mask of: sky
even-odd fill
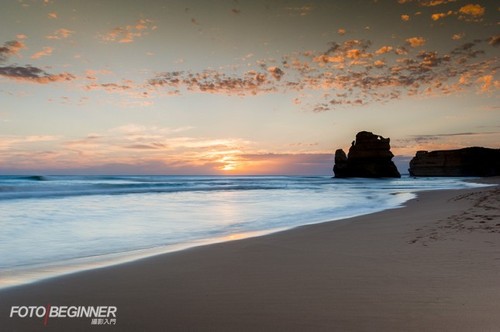
[[[423,0],[328,0],[304,1],[282,0],[140,0],[3,0],[0,17],[0,174],[117,174],[332,175],[333,152],[338,148],[348,149],[357,132],[366,130],[391,139],[391,147],[399,169],[405,173],[408,162],[417,150],[452,149],[473,146],[500,148],[499,5],[497,1]]]

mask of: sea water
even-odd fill
[[[265,176],[12,176],[0,176],[0,287],[35,281],[45,277],[127,261],[150,255],[204,244],[243,238],[291,228],[302,225],[336,220],[398,207],[415,196],[416,192],[424,190],[467,188],[481,186],[454,178],[433,179],[404,177],[400,179],[333,179],[329,177]]]

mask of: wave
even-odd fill
[[[35,181],[49,181],[49,179],[47,177],[38,175],[35,175],[31,176],[24,176],[12,178],[15,180]]]
[[[55,185],[50,186],[21,188],[12,186],[0,186],[0,200],[17,199],[59,198],[68,197],[98,195],[116,195],[139,194],[169,193],[182,192],[199,192],[224,191],[272,190],[287,188],[283,186],[258,184],[250,185],[241,185],[228,183],[203,185],[203,184],[198,185],[177,183],[140,183],[132,184],[100,184],[59,186]]]
[[[344,191],[348,189],[365,192],[369,192],[375,189],[391,191],[395,189],[412,191],[421,190],[437,189],[441,187],[450,187],[459,186],[457,179],[442,180],[438,182],[424,179],[416,181],[409,178],[388,181],[384,180],[364,180],[360,179],[338,180],[326,176],[320,177],[305,176],[299,177],[277,176],[242,176],[236,177],[214,176],[49,176],[31,175],[33,176],[0,176],[0,200],[23,199],[56,198],[96,195],[115,195],[194,192],[237,191],[266,190],[322,190],[334,187]]]

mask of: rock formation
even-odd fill
[[[425,151],[418,151],[415,156],[410,162],[410,166],[409,171],[411,176],[455,176],[459,177],[468,176],[496,176],[500,175],[500,149],[494,149],[478,147],[469,147],[464,149],[433,151],[429,152]]]
[[[335,155],[335,164],[333,170],[336,178],[355,177],[360,177],[375,178],[384,177],[399,178],[400,174],[392,161],[393,155],[390,150],[390,139],[369,132],[363,131],[356,134],[356,140],[352,142],[348,155],[341,149],[336,150]]]

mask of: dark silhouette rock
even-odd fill
[[[335,174],[343,174],[347,173],[348,161],[347,157],[345,153],[342,149],[337,149],[335,152],[334,166],[334,170],[333,168]]]
[[[418,151],[415,156],[410,162],[410,166],[409,171],[411,176],[427,176],[431,177],[438,176],[463,177],[470,176],[496,176],[500,175],[500,149],[494,149],[479,147],[469,147],[467,148],[452,150],[445,150],[426,152],[428,151]]]
[[[335,155],[335,164],[333,170],[336,178],[355,177],[377,178],[384,177],[399,178],[400,174],[392,161],[393,155],[390,150],[390,139],[369,132],[363,131],[356,134],[356,140],[352,142],[348,155],[341,149],[336,150]]]

